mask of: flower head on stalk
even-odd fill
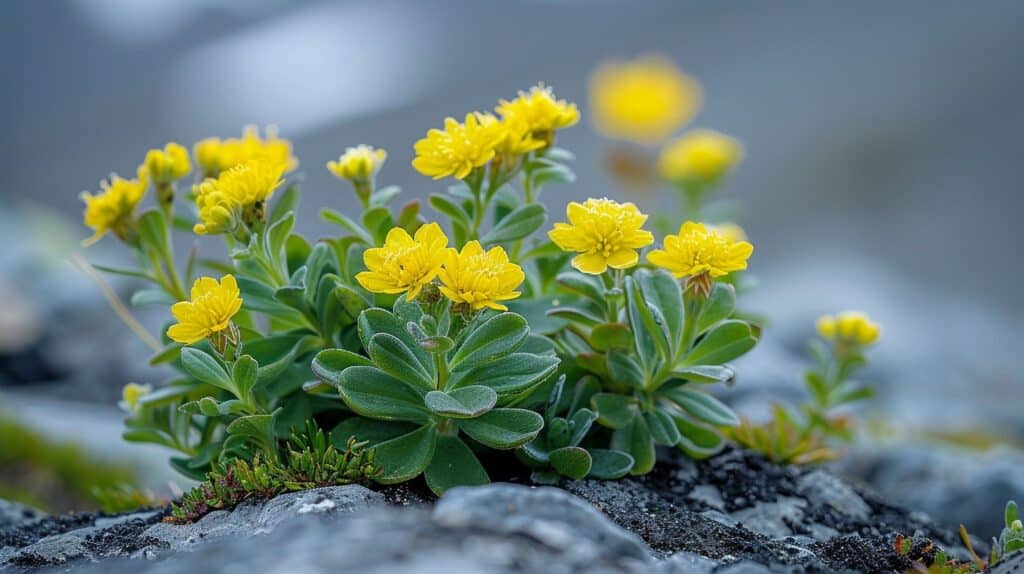
[[[741,160],[743,155],[743,145],[736,139],[712,130],[692,130],[666,146],[659,157],[658,164],[658,172],[666,181],[683,184],[711,184],[719,180]]]
[[[582,203],[572,202],[567,205],[567,222],[556,223],[548,236],[561,250],[580,253],[572,261],[573,267],[584,273],[597,275],[605,272],[608,268],[623,269],[635,266],[639,259],[638,250],[654,242],[653,234],[642,229],[648,216],[640,212],[633,203],[621,203],[606,198],[598,199],[591,198]]]
[[[753,246],[748,241],[732,241],[718,231],[696,222],[684,222],[678,234],[665,236],[664,248],[652,250],[647,256],[648,261],[671,272],[676,278],[687,278],[687,289],[706,296],[710,291],[713,280],[747,268],[747,261],[753,251]]]
[[[284,165],[286,170],[290,171],[298,165],[298,160],[292,155],[292,145],[289,140],[278,137],[276,129],[272,126],[267,128],[265,137],[261,136],[257,126],[247,126],[242,137],[225,139],[208,138],[196,143],[193,148],[193,154],[197,163],[202,169],[205,177],[215,177],[224,171],[252,160],[262,160]]]
[[[447,250],[444,265],[439,274],[442,284],[440,288],[441,293],[458,306],[462,305],[474,311],[486,308],[503,311],[508,309],[502,302],[520,297],[521,293],[515,289],[525,280],[525,275],[520,266],[510,261],[503,247],[497,246],[485,251],[478,241],[470,241],[459,251],[453,248]]]
[[[207,338],[222,353],[228,343],[238,346],[238,333],[231,320],[240,310],[243,302],[237,282],[233,275],[223,275],[219,282],[211,277],[201,277],[196,280],[191,290],[190,300],[178,302],[171,307],[171,313],[178,322],[167,330],[167,334],[173,341],[187,345],[191,345]]]
[[[867,314],[859,311],[845,311],[834,316],[826,315],[819,318],[816,325],[819,335],[826,340],[847,347],[863,348],[874,344],[879,338],[881,334],[881,326],[870,319]]]
[[[276,189],[284,183],[283,174],[287,165],[272,160],[258,159],[249,161],[223,172],[215,179],[208,179],[194,188],[196,201],[199,210],[200,222],[194,226],[194,232],[201,235],[234,232],[242,222],[249,226],[265,218],[265,205]]]
[[[540,84],[527,91],[520,91],[518,97],[510,101],[501,100],[495,110],[504,120],[512,125],[517,125],[525,129],[533,139],[541,141],[546,146],[552,143],[556,131],[576,124],[579,119],[579,112],[576,105],[565,100],[558,100],[550,87]]]
[[[108,232],[113,232],[120,240],[128,242],[133,241],[137,226],[136,215],[137,207],[145,195],[148,185],[148,172],[140,166],[136,179],[123,179],[115,174],[111,175],[109,182],[101,182],[102,191],[94,195],[88,192],[82,192],[81,197],[86,206],[84,212],[84,224],[94,230],[94,234],[83,243],[91,245],[103,237]]]
[[[482,122],[477,114],[471,113],[466,115],[464,124],[452,118],[445,118],[444,129],[431,129],[424,138],[415,143],[416,158],[412,162],[413,167],[422,174],[437,179],[453,176],[458,179],[464,179],[476,168],[483,166],[495,156],[495,149],[506,137],[506,130],[498,122]]]

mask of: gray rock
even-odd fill
[[[725,504],[717,487],[710,485],[701,484],[694,487],[687,495],[690,500],[704,504],[710,508],[716,510],[721,511],[725,510]]]
[[[940,447],[934,444],[903,443],[860,448],[853,450],[835,465],[836,471],[862,479],[887,498],[924,512],[938,523],[952,528],[962,523],[973,533],[985,538],[997,535],[1003,525],[1003,511],[1007,500],[1024,501],[1024,454],[1008,448],[996,448],[985,452],[951,447]]]
[[[860,520],[867,519],[871,512],[871,508],[851,487],[836,476],[820,470],[815,470],[800,477],[798,481],[798,491],[808,499],[817,500],[839,512]]]
[[[0,499],[0,530],[36,523],[47,515],[45,512],[19,503]]]
[[[721,566],[721,562],[709,559],[700,555],[688,552],[680,552],[671,556],[666,560],[658,564],[656,568],[652,571],[655,574],[709,574],[714,571],[717,567]]]
[[[384,496],[359,485],[345,485],[284,494],[265,502],[253,503],[244,503],[231,511],[214,511],[193,524],[181,525],[160,522],[148,528],[142,536],[157,541],[146,552],[189,550],[198,544],[225,537],[257,535],[270,533],[283,522],[297,516],[352,512],[384,503]]]
[[[154,517],[156,512],[151,511],[124,515],[117,517],[96,520],[93,525],[45,537],[29,545],[7,554],[0,552],[0,566],[7,564],[29,563],[39,565],[59,565],[80,560],[94,560],[114,555],[124,554],[120,550],[109,554],[98,551],[92,540],[97,535],[133,521],[145,521]]]
[[[560,489],[544,487],[536,488],[506,484],[494,484],[475,488],[457,488],[450,491],[435,506],[433,517],[439,524],[451,527],[483,527],[495,532],[528,536],[547,545],[564,551],[590,554],[608,559],[629,558],[644,562],[651,560],[651,554],[639,537],[618,527],[592,506]]]
[[[794,535],[790,525],[803,523],[805,514],[806,502],[802,499],[783,497],[774,502],[760,502],[751,507],[731,513],[731,518],[746,528],[770,538],[779,539]]]

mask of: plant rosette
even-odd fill
[[[550,344],[540,337],[531,337],[526,320],[515,313],[482,312],[463,326],[461,316],[452,314],[449,305],[443,304],[438,315],[426,314],[420,306],[399,300],[393,313],[381,308],[366,309],[359,317],[358,329],[367,357],[340,348],[321,351],[313,361],[313,371],[323,383],[336,387],[345,405],[358,416],[343,421],[332,432],[336,445],[353,437],[369,443],[383,472],[376,480],[385,484],[404,482],[423,474],[430,489],[440,494],[455,486],[487,484],[490,478],[474,452],[482,449],[513,450],[535,439],[545,423],[539,413],[514,406],[555,372],[559,363]]]

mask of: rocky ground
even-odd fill
[[[375,491],[356,485],[285,494],[269,501],[250,501],[231,511],[216,511],[191,526],[162,523],[163,509],[116,516],[86,514],[46,518],[11,506],[0,507],[0,568],[14,572],[42,570],[66,571],[82,569],[106,573],[227,571],[294,572],[446,573],[581,572],[663,573],[758,572],[905,572],[910,565],[892,550],[896,533],[929,539],[955,550],[955,534],[932,523],[926,516],[897,507],[825,470],[778,467],[748,452],[731,451],[697,464],[679,457],[659,465],[649,476],[612,482],[570,481],[557,488],[501,483],[484,487],[456,489],[435,502],[423,491],[406,486]],[[1012,560],[999,571],[1011,572]]]

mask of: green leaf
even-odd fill
[[[96,264],[90,264],[97,270],[106,273],[150,280],[154,279],[143,270],[141,270]]]
[[[499,396],[499,404],[506,406],[519,399],[539,385],[558,369],[559,361],[557,357],[524,353],[514,353],[494,362],[469,370],[454,373],[446,386],[446,390],[472,385],[482,385],[492,388]]]
[[[292,230],[295,222],[295,217],[293,212],[289,211],[270,226],[265,235],[265,248],[271,259],[274,264],[280,266],[284,252],[284,248],[286,241]]]
[[[321,210],[320,215],[322,219],[328,222],[334,223],[338,225],[360,239],[364,243],[368,245],[375,245],[374,238],[361,226],[353,220],[342,214],[330,209],[326,208]]]
[[[626,385],[633,388],[640,388],[644,386],[645,378],[645,374],[641,366],[628,354],[621,351],[614,350],[607,353],[607,363],[609,371],[615,381]]]
[[[587,476],[591,469],[592,465],[591,455],[585,449],[575,446],[569,446],[552,451],[549,455],[550,463],[558,473],[571,479],[578,480]]]
[[[661,394],[691,415],[699,420],[715,426],[737,426],[740,421],[736,414],[726,405],[709,394],[683,386],[670,389],[664,389]]]
[[[156,305],[168,307],[176,303],[175,299],[161,289],[154,289],[142,289],[134,292],[130,299],[130,304],[134,307],[142,307]]]
[[[477,418],[467,419],[459,421],[460,429],[475,440],[487,446],[497,449],[512,449],[520,446],[534,439],[543,427],[543,418],[539,414],[529,410],[509,408],[498,408],[490,411]]]
[[[379,189],[373,192],[370,197],[370,205],[373,207],[386,206],[396,197],[401,193],[401,189],[397,186],[391,185]]]
[[[252,415],[240,417],[227,426],[226,430],[229,440],[225,445],[226,450],[231,443],[249,443],[256,446],[272,459],[277,459],[277,444],[274,433],[275,414]]]
[[[505,312],[496,315],[487,320],[469,334],[449,362],[450,369],[454,371],[464,363],[472,367],[477,367],[511,354],[521,346],[529,334],[529,328],[525,319],[521,316],[513,313]]]
[[[237,390],[238,394],[238,398],[246,402],[251,401],[251,392],[256,384],[258,371],[258,364],[252,356],[248,355],[243,355],[236,360],[232,370],[232,379]]]
[[[419,347],[431,353],[446,353],[454,347],[454,341],[448,337],[444,336],[429,336],[419,340]]]
[[[660,269],[653,271],[642,269],[635,274],[644,299],[649,306],[657,309],[657,314],[664,322],[664,327],[673,343],[673,352],[678,345],[678,340],[682,335],[685,319],[685,315],[682,291],[677,280],[665,271]]]
[[[621,478],[628,474],[634,465],[634,460],[630,455],[622,451],[606,449],[589,449],[588,451],[592,459],[592,465],[588,477],[600,480],[612,480]]]
[[[679,432],[675,425],[672,417],[666,412],[660,408],[655,409],[642,413],[653,438],[657,444],[668,446],[672,446],[678,443],[680,437]]]
[[[294,310],[274,298],[274,288],[264,283],[248,277],[236,277],[243,301],[244,309],[251,311],[270,315],[295,314]]]
[[[569,442],[570,445],[577,446],[582,442],[598,417],[597,413],[587,408],[581,408],[572,414],[569,420],[569,425],[572,432]]]
[[[481,242],[486,245],[491,245],[510,242],[522,239],[530,235],[543,226],[546,220],[546,209],[538,202],[517,207],[501,220],[487,233],[482,237]]]
[[[375,448],[375,462],[383,468],[383,474],[376,479],[383,484],[393,484],[407,481],[421,474],[428,466],[435,452],[438,437],[436,428],[431,422],[418,429],[393,439],[377,444]]]
[[[1010,528],[1014,522],[1020,519],[1018,507],[1016,501],[1009,501],[1006,506],[1004,512],[1004,520],[1006,528]]]
[[[374,362],[365,357],[343,349],[327,349],[316,354],[312,363],[314,377],[336,388],[341,381],[341,372],[351,366],[373,366]]]
[[[577,179],[572,169],[567,166],[558,164],[553,164],[546,167],[535,170],[532,174],[535,186],[541,186],[547,183],[572,183]]]
[[[585,310],[574,307],[555,307],[547,310],[547,315],[589,327],[595,328],[601,325],[601,319]],[[632,335],[630,332],[630,346],[632,343]]]
[[[734,320],[729,320],[720,323],[708,332],[687,355],[680,366],[709,365],[718,365],[736,359],[751,350],[756,345],[757,340],[748,324],[742,321]]]
[[[726,382],[732,380],[735,375],[733,370],[725,366],[709,365],[699,365],[695,366],[677,369],[673,371],[673,376],[686,381],[703,384],[707,383]]]
[[[707,302],[703,307],[697,322],[697,333],[699,334],[704,332],[719,322],[728,318],[733,314],[736,304],[736,296],[734,287],[726,283],[716,282],[714,286]]]
[[[331,430],[331,439],[336,448],[344,449],[350,438],[355,437],[358,442],[368,442],[370,447],[412,432],[420,427],[409,423],[373,420],[357,416],[353,416],[343,421]]]
[[[227,371],[218,359],[199,349],[191,347],[184,347],[181,352],[181,359],[182,365],[187,373],[200,381],[233,393],[236,391]]]
[[[612,449],[626,452],[634,458],[634,465],[630,472],[633,475],[642,475],[650,472],[656,461],[654,441],[643,417],[634,416],[630,425],[613,431],[611,445]]]
[[[459,437],[443,436],[438,437],[432,460],[425,470],[424,477],[428,486],[432,492],[439,496],[443,495],[447,490],[457,486],[476,486],[488,484],[490,480],[485,470],[471,449]]]
[[[184,347],[179,343],[171,343],[155,354],[150,358],[149,363],[152,367],[158,365],[175,361],[180,358],[181,350]]]
[[[377,367],[386,373],[421,388],[426,392],[435,389],[435,374],[432,363],[429,370],[419,361],[411,349],[398,338],[388,333],[380,333],[373,336],[368,347],[368,353]]]
[[[360,314],[358,322],[359,336],[364,348],[368,348],[371,340],[377,333],[387,333],[397,338],[404,343],[407,348],[411,350],[424,369],[430,372],[434,372],[433,357],[430,353],[420,348],[415,339],[406,328],[408,319],[403,319],[392,313],[380,308],[372,308],[364,311]]]
[[[724,438],[713,428],[701,423],[692,420],[685,416],[677,416],[674,420],[681,435],[678,447],[689,456],[697,459],[706,458],[719,452],[725,445]]]
[[[598,415],[598,422],[602,425],[614,429],[622,429],[631,424],[637,413],[635,401],[629,397],[622,395],[610,393],[597,393],[591,399],[591,406]]]
[[[605,297],[604,292],[604,286],[597,276],[587,275],[573,271],[561,273],[557,275],[556,280],[562,286],[570,290],[586,297],[595,302],[603,305]]]
[[[603,323],[595,326],[591,329],[589,340],[590,344],[595,350],[602,351],[608,351],[612,349],[627,350],[631,350],[633,343],[633,337],[632,333],[627,325],[620,323]]]
[[[473,385],[453,390],[448,393],[441,391],[430,391],[425,397],[425,405],[434,413],[448,418],[463,419],[477,417],[489,411],[495,406],[498,397],[496,392],[489,387],[478,385]]]
[[[625,289],[627,301],[626,309],[630,327],[633,332],[635,351],[640,363],[647,367],[653,366],[659,353],[664,357],[668,357],[670,352],[668,337],[663,325],[658,325],[646,303],[640,290],[633,277],[629,276],[625,278]]]
[[[438,194],[430,194],[428,201],[433,209],[451,218],[455,222],[459,222],[465,225],[470,221],[469,215],[456,203],[444,195]]]
[[[394,420],[414,422],[425,422],[430,417],[424,404],[423,393],[410,385],[385,373],[374,367],[355,366],[348,368],[342,373],[339,388],[340,393],[347,406],[358,414],[372,418],[383,420]]]
[[[395,226],[389,209],[382,206],[370,207],[363,212],[363,222],[365,226],[378,245],[383,243],[388,232]]]
[[[143,246],[147,248],[152,249],[162,256],[166,260],[171,260],[170,241],[170,236],[165,217],[161,211],[155,209],[151,209],[142,214],[139,219],[138,228],[140,240]]]

